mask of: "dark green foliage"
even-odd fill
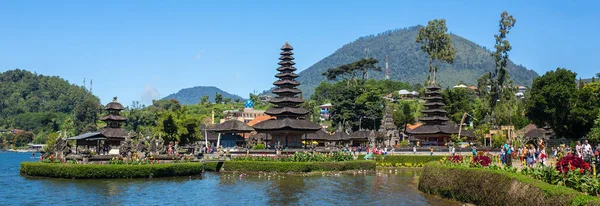
[[[203,167],[201,163],[181,163],[159,164],[133,165],[124,165],[106,164],[102,165],[94,164],[82,164],[29,162],[21,162],[20,172],[22,175],[46,177],[76,179],[90,179],[113,178],[138,178],[161,177],[184,176],[199,175],[202,173]]]
[[[422,51],[428,54],[429,60],[429,67],[428,84],[436,83],[438,66],[436,63],[434,66],[434,61],[438,61],[445,62],[450,64],[454,61],[456,53],[456,49],[453,47],[450,36],[447,32],[446,22],[445,19],[434,19],[436,20],[429,21],[427,26],[419,28],[419,33],[415,41],[420,44]]]
[[[223,102],[223,95],[219,93],[215,93],[214,98],[214,102],[218,104],[224,103]]]
[[[448,112],[447,115],[452,121],[458,124],[460,123],[465,112],[471,114],[473,113],[474,108],[473,106],[476,98],[477,98],[473,90],[466,88],[455,88],[453,89],[446,89],[442,91],[442,96],[444,99],[445,107],[444,109]]]
[[[578,89],[576,85],[576,74],[569,70],[562,68],[558,68],[554,71],[550,71],[540,77],[535,79],[527,101],[527,116],[531,121],[539,126],[549,125],[559,137],[580,138],[587,134],[594,125],[594,121],[600,112],[600,99],[598,93],[589,87]]]
[[[470,168],[455,166],[447,166],[436,163],[430,163],[425,166],[422,175],[419,180],[419,190],[430,194],[434,194],[464,202],[473,203],[479,205],[598,205],[600,199],[580,193],[572,189],[566,187],[553,185],[522,175],[500,170],[492,170],[480,168]]]
[[[215,102],[215,98],[219,93],[221,96],[221,101],[223,101],[222,97],[223,98],[229,98],[235,100],[239,99],[243,100],[243,98],[237,95],[231,94],[224,91],[216,87],[212,86],[199,86],[195,87],[182,89],[176,93],[167,96],[163,98],[163,100],[176,99],[182,104],[198,104],[203,96],[208,96],[208,101]]]
[[[334,171],[357,170],[375,170],[375,161],[360,161],[328,162],[266,162],[262,161],[258,162],[246,161],[228,161],[224,163],[223,169],[226,171],[241,171],[284,172],[301,172],[324,171]]]
[[[371,58],[364,58],[350,64],[342,65],[338,67],[328,69],[326,73],[325,71],[322,76],[326,76],[328,80],[335,80],[341,77],[345,79],[353,79],[357,78],[357,77],[360,72],[362,80],[367,80],[367,75],[369,70],[378,71],[382,71],[381,67],[375,66],[379,61],[375,59]]]
[[[87,132],[97,131],[98,127],[97,128],[96,122],[98,119],[98,115],[102,112],[102,108],[97,99],[93,98],[87,98],[75,107],[74,112],[75,117],[73,123],[75,130],[75,134],[79,134]]]
[[[399,106],[394,108],[392,112],[392,116],[394,123],[398,127],[402,130],[406,129],[407,124],[412,124],[416,122],[414,111],[417,110],[412,108],[408,102],[402,102]]]
[[[327,69],[350,63],[365,58],[365,48],[369,49],[368,56],[380,61],[376,66],[385,67],[385,56],[389,54],[389,61],[390,79],[414,84],[418,83],[422,84],[427,79],[428,56],[420,50],[420,45],[415,40],[422,25],[409,28],[387,31],[380,34],[363,37],[342,47],[332,54],[299,73],[298,81],[302,83],[299,88],[304,92],[305,97],[309,97],[314,93],[315,89],[322,81],[326,81],[326,77],[322,75]],[[453,64],[441,64],[438,69],[437,82],[443,87],[454,86],[461,80],[468,84],[476,84],[476,80],[484,74],[494,71],[495,67],[494,60],[487,49],[457,35],[450,34],[453,47],[457,50]],[[507,71],[516,84],[523,85],[530,85],[537,73],[522,66],[509,62]],[[385,78],[385,71],[380,72],[369,72],[369,78],[381,79]],[[297,52],[310,52],[299,50]]]
[[[93,102],[97,107],[99,103],[99,99],[83,88],[72,84],[59,77],[39,75],[25,70],[16,69],[0,73],[0,128],[15,128],[22,129],[38,133],[43,131],[50,132],[54,132],[60,130],[66,130],[70,133],[74,133],[66,123],[69,116],[71,116],[76,108],[82,108]],[[81,127],[86,124],[92,122],[84,122]]]

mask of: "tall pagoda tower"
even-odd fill
[[[430,144],[439,145],[443,145],[447,142],[450,141],[451,135],[459,133],[459,127],[446,117],[447,111],[442,108],[445,106],[441,93],[441,88],[434,83],[426,88],[426,91],[423,99],[427,102],[424,105],[426,109],[422,110],[423,117],[418,120],[424,124],[406,132],[412,136],[415,137],[421,141],[426,141]]]
[[[276,69],[279,73],[274,76],[279,79],[273,83],[277,88],[271,91],[278,96],[268,101],[275,105],[264,112],[267,114],[276,117],[276,119],[267,120],[256,124],[252,127],[259,133],[267,133],[271,138],[270,145],[280,145],[284,147],[295,148],[302,147],[302,136],[308,133],[313,133],[321,129],[321,126],[310,121],[305,118],[309,111],[299,106],[305,101],[298,95],[302,93],[297,87],[301,84],[295,79],[299,76],[293,72],[297,70],[294,66],[293,47],[286,42],[281,48],[279,67]]]
[[[106,138],[105,142],[111,145],[119,145],[125,138],[129,136],[129,133],[122,127],[127,118],[120,115],[120,111],[126,109],[117,101],[117,97],[114,97],[112,102],[108,103],[104,108],[108,114],[100,118],[100,120],[104,121],[107,126],[103,128],[101,128],[99,132]]]

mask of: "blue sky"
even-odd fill
[[[525,1],[471,1],[316,1],[54,1],[0,1],[0,72],[17,68],[24,69],[47,75],[58,75],[73,83],[81,84],[82,78],[93,79],[93,92],[105,103],[117,95],[123,104],[130,105],[133,100],[148,104],[152,98],[160,98],[184,88],[195,86],[216,86],[226,91],[247,97],[250,92],[268,89],[273,81],[280,46],[287,41],[294,46],[297,68],[303,70],[332,53],[342,46],[360,37],[393,29],[426,24],[429,19],[446,18],[449,31],[489,48],[494,44],[493,34],[497,33],[500,13],[505,10],[514,15],[518,22],[508,37],[513,47],[510,57],[516,64],[521,64],[542,74],[557,67],[566,67],[585,79],[600,71],[600,37],[600,4],[593,1]]]

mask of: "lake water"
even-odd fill
[[[28,153],[16,153],[0,152],[0,205],[142,205],[287,205],[453,205],[461,205],[456,202],[418,192],[417,187],[419,169],[399,169],[395,171],[382,171],[363,174],[352,172],[338,174],[296,175],[283,175],[252,173],[208,173],[196,178],[125,179],[113,180],[78,180],[23,177],[19,175],[19,163],[25,161],[37,161]]]

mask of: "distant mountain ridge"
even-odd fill
[[[389,59],[389,69],[390,79],[408,82],[412,84],[422,83],[426,80],[428,71],[428,56],[420,50],[420,46],[415,42],[420,26],[414,26],[407,28],[387,31],[376,35],[365,36],[345,45],[333,53],[299,73],[298,81],[302,84],[298,87],[303,91],[305,98],[309,98],[320,83],[327,79],[321,74],[330,68],[353,62],[365,57],[372,57],[378,59],[383,71],[369,73],[369,78],[381,79],[385,78],[385,60],[387,54]],[[487,72],[491,72],[496,68],[490,51],[485,48],[455,34],[451,34],[452,42],[457,51],[455,59],[453,64],[440,64],[438,71],[438,82],[443,87],[454,86],[460,81],[470,84],[476,84],[477,79]],[[515,84],[529,86],[538,74],[534,71],[508,61],[508,73]],[[518,49],[518,45],[514,45],[514,49]],[[300,53],[309,51],[296,51]],[[491,42],[494,37],[490,37]]]
[[[162,99],[174,99],[178,100],[182,104],[196,104],[200,102],[202,96],[209,96],[209,101],[214,103],[215,94],[218,93],[223,95],[223,98],[231,98],[233,102],[237,99],[243,100],[245,99],[237,95],[226,92],[214,86],[198,86],[194,87],[182,89],[176,93],[167,96]]]

